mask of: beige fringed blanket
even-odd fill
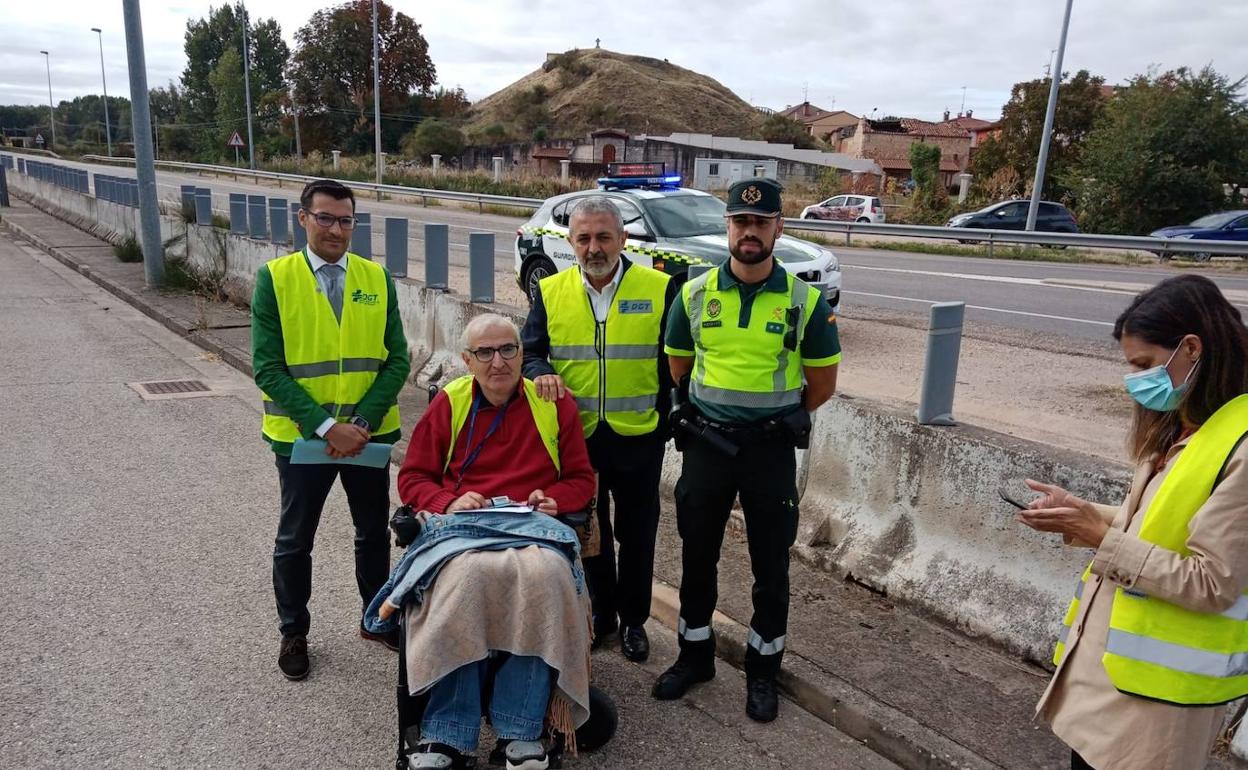
[[[558,553],[535,545],[519,549],[492,551],[472,551],[460,554],[445,564],[417,612],[407,612],[406,647],[409,692],[419,694],[461,666],[484,659],[491,650],[539,657],[556,671],[556,683],[547,712],[547,722],[552,730],[565,734],[570,752],[576,752],[572,732],[588,718],[591,619],[587,591],[578,596],[567,559]]]

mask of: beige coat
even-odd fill
[[[1127,499],[1119,509],[1098,505],[1111,527],[1095,555],[1079,611],[1071,626],[1066,655],[1037,706],[1037,713],[1051,724],[1053,732],[1097,770],[1189,770],[1203,767],[1224,719],[1226,707],[1182,707],[1124,694],[1114,688],[1101,662],[1108,633],[1111,610],[1116,586],[1131,587],[1191,610],[1217,613],[1228,609],[1248,586],[1248,441],[1238,446],[1228,462],[1213,494],[1190,521],[1187,545],[1193,554],[1187,559],[1138,538],[1144,513],[1186,444],[1186,439],[1172,448],[1160,473],[1152,461],[1138,465]]]

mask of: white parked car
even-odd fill
[[[575,256],[567,238],[570,212],[580,200],[593,195],[607,196],[621,212],[628,237],[624,254],[632,261],[666,272],[682,282],[693,264],[720,265],[729,258],[724,202],[709,193],[678,186],[678,178],[667,177],[666,181],[653,184],[629,183],[612,184],[608,179],[600,180],[600,189],[568,193],[549,198],[517,232],[515,244],[515,265],[518,284],[532,302],[542,278],[575,265]],[[838,259],[826,247],[783,234],[775,245],[774,255],[783,267],[821,291],[835,312],[839,307],[842,275]]]
[[[858,195],[838,195],[816,204],[803,208],[799,218],[838,221],[848,221],[866,223],[883,224],[886,220],[884,205],[878,197]]]

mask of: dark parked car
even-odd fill
[[[1211,240],[1248,241],[1248,209],[1215,213],[1202,217],[1187,225],[1169,226],[1150,233],[1152,237],[1165,238]],[[1209,261],[1214,255],[1209,252],[1197,252],[1189,255],[1197,261]],[[1170,259],[1170,254],[1158,253],[1158,257],[1163,260]]]
[[[996,203],[975,212],[958,215],[949,220],[946,227],[954,227],[978,229],[1025,230],[1029,205],[1029,200],[1015,200]],[[1036,231],[1053,232],[1078,233],[1079,229],[1074,217],[1066,207],[1060,204],[1051,202],[1040,202],[1036,225]],[[973,242],[964,239],[963,243]]]

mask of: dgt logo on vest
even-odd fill
[[[357,289],[352,293],[351,298],[352,302],[358,303],[371,306],[376,305],[378,301],[378,294],[366,294],[361,289]]]
[[[651,300],[620,300],[618,304],[620,314],[647,314],[653,312],[653,304]]]

